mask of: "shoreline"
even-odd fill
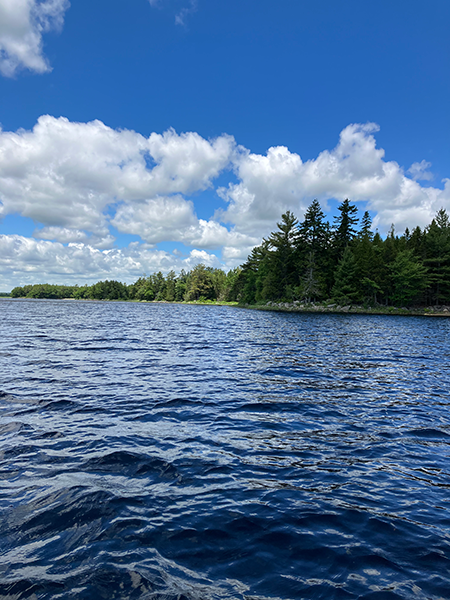
[[[245,305],[238,305],[241,307],[256,310],[282,312],[305,313],[338,314],[352,314],[398,316],[450,317],[450,306],[403,308],[391,306],[382,307],[384,306],[367,307],[356,305],[351,305],[341,306],[337,304],[329,303],[314,303],[306,304],[298,302],[289,303],[283,302],[277,303],[273,302],[269,302],[265,304]]]
[[[415,307],[411,308],[388,306],[378,306],[366,307],[359,305],[351,305],[341,306],[335,303],[303,303],[296,301],[291,303],[283,302],[278,303],[269,301],[265,304],[241,304],[237,302],[217,301],[193,301],[171,302],[163,300],[159,301],[135,300],[80,299],[70,298],[15,298],[2,296],[0,300],[27,301],[51,300],[56,301],[103,302],[125,302],[147,304],[167,304],[201,306],[224,306],[235,308],[273,312],[306,313],[369,315],[439,317],[444,318],[450,318],[450,306],[444,305],[432,307]]]

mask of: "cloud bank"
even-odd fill
[[[7,291],[18,285],[49,282],[54,283],[78,284],[91,283],[106,279],[114,279],[131,283],[142,275],[162,271],[166,273],[172,269],[178,272],[182,269],[189,270],[199,263],[214,267],[220,267],[221,263],[216,256],[205,251],[193,249],[187,257],[182,258],[164,251],[156,250],[144,244],[132,243],[128,248],[122,249],[101,250],[82,243],[71,243],[66,246],[60,243],[33,239],[18,235],[0,235],[0,268],[2,288]]]
[[[44,73],[52,70],[43,53],[43,35],[52,30],[59,30],[63,27],[64,14],[70,5],[69,0],[0,0],[0,73],[5,76],[14,77],[20,69],[27,69],[36,73]]]
[[[144,272],[188,268],[196,261],[229,268],[243,261],[253,246],[272,230],[283,212],[290,209],[300,218],[313,198],[318,198],[324,207],[330,199],[342,200],[348,198],[375,213],[374,223],[383,233],[394,223],[398,231],[417,225],[426,226],[440,207],[450,209],[450,180],[444,180],[442,188],[419,184],[430,179],[430,164],[425,161],[415,163],[406,171],[394,161],[386,161],[384,150],[377,147],[375,136],[379,126],[370,123],[349,125],[341,133],[336,147],[306,161],[283,146],[269,148],[265,155],[255,154],[236,143],[233,137],[225,134],[209,140],[194,132],[179,134],[172,130],[146,137],[134,131],[111,129],[101,122],[77,123],[47,115],[40,118],[32,131],[0,132],[0,218],[15,214],[32,219],[37,225],[32,238],[3,235],[0,242],[0,270],[5,276],[3,288],[16,281],[68,281],[97,280],[105,277],[130,280]],[[162,242],[183,243],[188,249],[184,256],[163,251],[155,246]],[[205,190],[209,190],[210,218],[198,218],[196,208]],[[115,247],[115,232],[137,236],[141,240],[123,248]],[[228,174],[230,184],[217,186]]]

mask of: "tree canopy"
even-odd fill
[[[313,302],[331,299],[341,304],[372,304],[379,303],[398,306],[450,304],[450,220],[446,210],[440,209],[428,227],[423,230],[417,227],[398,236],[393,226],[383,241],[378,232],[372,232],[372,220],[367,210],[359,220],[357,208],[346,198],[337,209],[339,213],[332,226],[326,220],[318,200],[313,200],[300,223],[291,211],[282,214],[276,230],[254,248],[243,265],[227,272],[200,264],[177,275],[171,270],[166,276],[161,272],[141,277],[129,285],[113,280],[101,281],[89,286],[75,286],[44,284],[29,285],[13,288],[11,297],[46,298],[56,299],[65,298],[100,300],[135,300],[176,302],[209,301],[235,301],[246,304],[265,303],[272,301],[291,301]]]

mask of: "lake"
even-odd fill
[[[450,320],[416,317],[275,313],[216,306],[60,301],[5,300],[0,303],[0,599],[280,600],[295,599],[434,600],[450,598]]]

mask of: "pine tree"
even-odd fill
[[[372,224],[372,220],[368,211],[365,212],[361,220],[361,228],[357,236],[353,241],[351,247],[356,260],[356,268],[357,278],[359,282],[360,300],[368,304],[373,304],[377,302],[378,297],[382,290],[379,284],[380,252],[377,253],[377,247],[374,241],[374,235],[371,229]],[[379,235],[377,232],[377,241],[382,243]]]
[[[319,298],[327,295],[331,289],[333,276],[331,269],[329,253],[330,237],[330,228],[318,201],[314,199],[305,213],[303,222],[299,226],[299,233],[297,245],[299,258],[298,262],[302,274],[301,278],[302,286],[302,295],[306,298],[314,297]]]
[[[382,250],[381,259],[382,264],[381,271],[382,287],[385,303],[387,305],[393,301],[392,299],[394,292],[391,267],[395,260],[400,250],[400,242],[398,237],[395,233],[395,228],[393,223],[386,238],[381,245]]]
[[[424,242],[425,236],[420,227],[416,226],[408,238],[407,243],[407,248],[413,251],[415,255],[421,258],[425,258],[425,253]]]
[[[176,280],[175,289],[175,300],[178,302],[182,302],[185,298],[186,292],[188,285],[188,281],[189,277],[187,273],[182,269],[179,276]]]
[[[254,303],[259,299],[258,292],[262,287],[265,274],[265,270],[263,266],[265,262],[268,251],[269,243],[264,238],[262,244],[254,248],[244,264],[233,286],[233,295],[239,301],[246,304],[250,304]]]
[[[430,302],[437,304],[450,302],[450,221],[445,209],[440,209],[425,233],[424,240],[424,246],[425,256],[424,263],[429,271],[429,296]]]
[[[325,216],[317,199],[312,201],[305,213],[303,222],[299,226],[298,231],[300,240],[307,248],[309,252],[313,252],[315,257],[328,249],[329,237],[330,236],[328,223],[325,222]]]
[[[300,285],[300,295],[303,300],[309,303],[317,300],[315,299],[321,298],[323,294],[323,285],[319,278],[320,276],[315,261],[314,253],[310,251],[305,267],[304,273]]]
[[[261,292],[261,299],[266,300],[272,300],[286,298],[290,289],[298,284],[298,276],[295,263],[298,234],[298,222],[294,215],[288,211],[281,216],[281,222],[277,223],[278,231],[271,234],[268,239],[269,249],[265,257],[267,271]]]
[[[333,242],[334,253],[336,262],[340,260],[343,255],[344,251],[347,246],[356,236],[356,231],[355,227],[358,222],[357,213],[357,206],[350,204],[349,199],[345,199],[338,208],[340,214],[335,218]]]
[[[174,302],[176,295],[176,277],[175,273],[172,269],[167,275],[166,279],[165,294],[165,300],[168,302]]]
[[[360,238],[367,238],[371,241],[373,238],[373,233],[371,228],[372,226],[372,219],[369,212],[365,211],[361,220],[361,228],[358,234]]]
[[[155,294],[155,301],[161,301],[165,300],[166,290],[166,281],[161,271],[155,274],[157,275],[153,275],[152,281]]]
[[[341,304],[351,304],[359,301],[361,294],[359,286],[357,267],[357,263],[354,255],[350,247],[348,245],[344,251],[342,258],[339,263],[336,274],[336,279],[332,291],[332,297]]]
[[[416,258],[411,250],[404,250],[399,252],[390,267],[393,287],[392,299],[393,303],[399,306],[407,306],[413,301],[419,298],[422,292],[427,285],[427,270],[420,261]]]
[[[236,268],[229,271],[226,276],[226,279],[224,295],[226,301],[231,302],[236,301],[240,298],[238,298],[239,281],[242,270],[241,266]]]

